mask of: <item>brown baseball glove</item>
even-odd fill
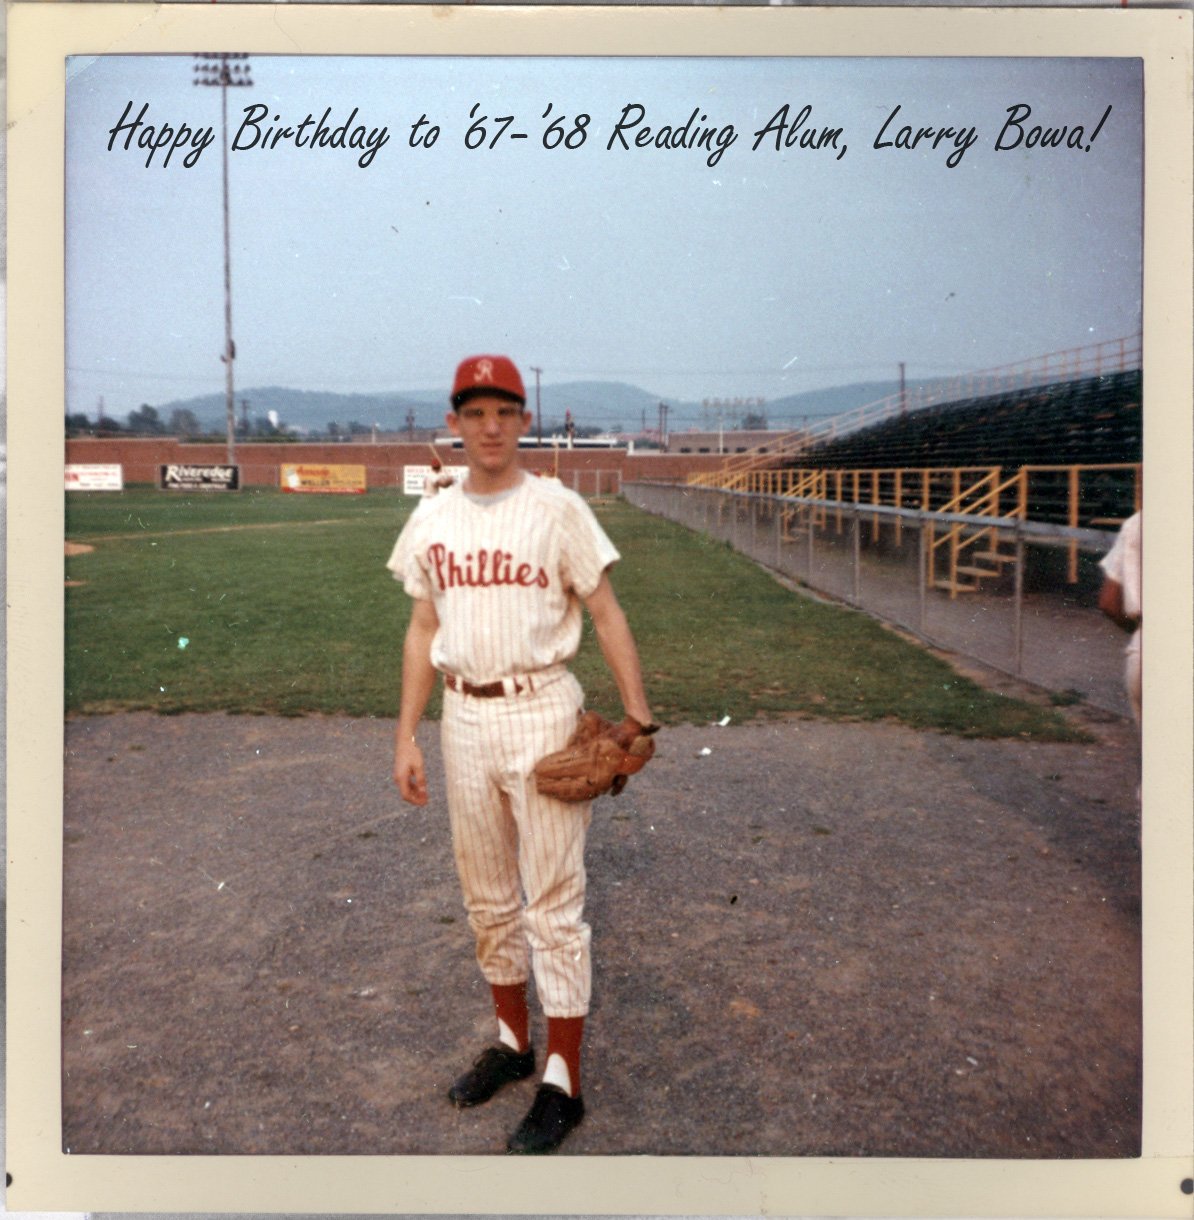
[[[565,801],[585,801],[607,792],[616,796],[625,785],[628,777],[641,769],[654,753],[653,735],[659,728],[657,724],[643,725],[629,716],[616,725],[594,711],[579,713],[577,727],[564,747],[540,760],[533,769],[539,794]]]

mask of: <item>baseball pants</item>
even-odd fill
[[[574,676],[564,668],[532,677],[533,691],[493,698],[480,698],[445,688],[441,736],[454,855],[481,972],[489,984],[508,985],[525,982],[533,969],[539,1001],[546,1017],[579,1017],[588,1014],[591,985],[590,930],[582,918],[585,893],[584,845],[591,812],[589,802],[561,802],[538,794],[531,771],[541,757],[563,746],[575,728],[584,695]]]

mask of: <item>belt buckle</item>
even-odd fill
[[[444,677],[445,685],[450,689],[468,696],[480,698],[495,697],[514,697],[525,692],[534,694],[535,686],[532,675],[509,676],[487,684],[475,685],[451,673],[445,673]]]

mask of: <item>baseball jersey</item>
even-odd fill
[[[532,673],[569,660],[578,649],[582,626],[582,600],[594,592],[604,571],[621,557],[582,498],[570,489],[525,475],[510,493],[480,502],[468,496],[458,482],[419,507],[399,536],[387,565],[413,599],[433,602],[440,624],[430,648],[433,667],[478,685],[516,674]]]
[[[1139,618],[1142,612],[1141,596],[1142,586],[1141,552],[1142,518],[1141,513],[1136,513],[1122,524],[1111,550],[1100,560],[1100,567],[1109,578],[1121,586],[1124,612],[1128,617]],[[1129,641],[1128,649],[1139,650],[1139,626]]]

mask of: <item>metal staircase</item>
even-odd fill
[[[1005,566],[1015,561],[1015,550],[1006,548],[995,525],[982,524],[982,518],[1025,519],[1024,480],[1019,473],[1003,480],[999,468],[994,468],[970,485],[957,491],[953,498],[936,510],[943,514],[963,514],[974,517],[976,521],[939,524],[930,520],[928,527],[928,581],[930,586],[947,591],[952,600],[960,593],[977,592],[984,582],[1001,577]],[[1006,506],[1006,496],[1015,489],[1015,502]]]

